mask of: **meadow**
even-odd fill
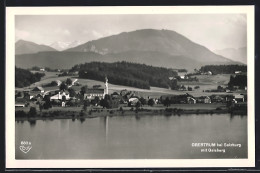
[[[216,75],[196,75],[196,77],[200,80],[197,82],[178,82],[179,85],[185,85],[185,87],[192,87],[192,91],[182,91],[167,89],[166,88],[152,87],[150,89],[143,89],[126,86],[119,85],[109,84],[109,94],[112,94],[114,92],[119,92],[122,90],[134,91],[138,95],[143,97],[146,98],[149,96],[151,98],[158,98],[163,95],[169,95],[167,94],[175,95],[179,95],[187,93],[193,95],[194,97],[203,96],[207,96],[215,94],[218,95],[227,94],[229,93],[223,92],[203,92],[206,90],[217,89],[218,86],[226,87],[230,78],[230,74],[220,74]],[[35,87],[36,86],[42,86],[56,80],[64,81],[68,78],[71,78],[73,80],[78,79],[80,86],[72,86],[72,87],[76,92],[80,91],[81,87],[87,85],[90,89],[94,85],[100,85],[104,88],[104,83],[103,81],[99,81],[87,79],[81,79],[75,76],[57,76],[60,74],[57,72],[45,72],[45,76],[41,79],[41,81],[35,83],[28,87],[22,88],[15,88],[18,90],[22,90]],[[45,91],[50,91],[59,89],[59,87],[55,86],[53,87],[44,87]],[[241,90],[243,91],[236,91],[233,93],[246,93],[246,91]],[[194,89],[195,85],[200,87],[198,89]],[[109,83],[109,78],[108,81]]]

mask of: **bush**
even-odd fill
[[[218,107],[217,106],[216,110],[222,110],[222,108]]]
[[[151,106],[153,106],[155,103],[153,99],[149,99],[148,101],[148,105]]]
[[[22,110],[18,110],[20,111],[15,111],[15,116],[18,117],[26,117],[28,115]]]
[[[30,117],[33,117],[37,115],[37,112],[35,107],[31,107],[28,114]]]

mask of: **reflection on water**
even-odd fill
[[[76,120],[68,119],[25,121],[22,124],[21,121],[16,121],[16,159],[165,159],[220,158],[247,158],[247,116],[241,116],[224,114],[220,115],[202,115],[192,114],[194,115],[150,116],[152,115],[143,116],[139,115],[129,116],[125,116],[103,117],[87,119],[81,118]],[[239,148],[227,148],[225,153],[213,153],[215,152],[202,153],[199,148],[191,147],[192,143],[209,143],[238,143],[243,146]],[[20,141],[26,141],[32,142],[32,150],[26,154],[22,153],[19,149]]]
[[[36,124],[36,120],[29,120],[30,126],[32,128],[34,128]]]

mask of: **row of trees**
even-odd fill
[[[247,76],[245,75],[234,75],[236,76],[231,75],[230,78],[230,82],[229,80],[228,86],[231,90],[232,88],[233,90],[234,86],[238,86],[239,88],[244,89],[245,87],[246,85],[247,87]]]
[[[177,72],[171,70],[166,68],[149,66],[144,64],[140,64],[127,62],[121,62],[110,63],[98,62],[94,62],[77,65],[73,67],[70,71],[79,71],[79,77],[102,81],[103,81],[105,76],[109,77],[109,82],[114,84],[137,87],[138,88],[149,89],[151,86],[167,88],[171,86],[171,81],[170,83],[169,77],[173,77],[177,76]]]
[[[52,69],[48,67],[43,68],[46,70],[44,71],[53,72],[58,72],[61,70],[56,69]],[[37,66],[34,66],[31,68],[27,70],[40,71],[41,68]]]
[[[205,73],[209,71],[213,73],[211,74],[234,74],[236,71],[247,72],[247,66],[245,65],[205,65],[207,66],[202,66],[199,71],[202,73]]]
[[[40,81],[43,76],[45,76],[45,74],[43,73],[32,73],[28,70],[23,69],[15,67],[15,87],[21,88],[24,87],[31,85],[33,83]]]

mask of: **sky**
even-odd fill
[[[120,15],[115,15],[17,15],[15,18],[15,37],[16,41],[21,39],[34,42],[38,44],[42,44],[49,45],[57,41],[67,42],[76,41],[81,41],[85,42],[98,39],[106,36],[115,35],[123,32],[127,32],[142,29],[164,29],[173,30],[183,35],[192,41],[202,45],[212,50],[219,50],[227,48],[238,48],[246,46],[247,40],[247,24],[246,15],[242,14],[155,14],[150,14],[140,15],[142,14]]]

